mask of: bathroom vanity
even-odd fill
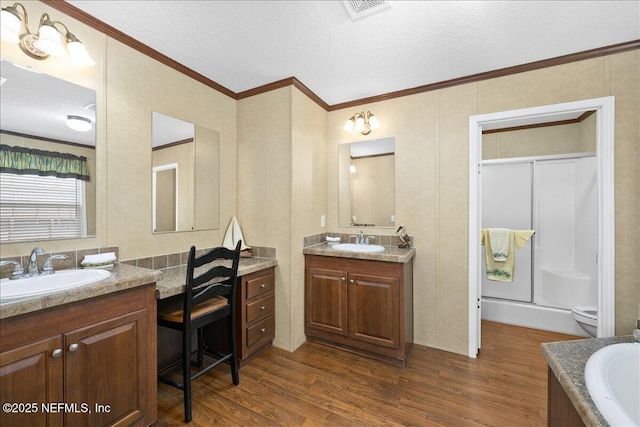
[[[156,385],[155,282],[160,276],[158,272],[126,265],[117,265],[108,278],[98,283],[64,292],[3,302],[0,308],[2,327],[0,331],[0,392],[3,405],[12,404],[0,413],[0,425],[7,426],[64,425],[127,426],[134,425],[147,426],[153,424],[157,419]]]
[[[322,343],[368,356],[401,367],[406,367],[411,346],[413,342],[413,257],[416,249],[386,248],[384,253],[365,253],[337,251],[324,244],[305,248],[305,333],[308,340]]]

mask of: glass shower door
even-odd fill
[[[525,163],[487,164],[482,166],[481,171],[482,198],[481,202],[482,228],[505,228],[515,230],[532,230],[532,162]],[[482,248],[482,281],[481,286],[482,296],[524,302],[533,302],[532,285],[532,240],[521,249],[516,249],[514,275],[512,282],[489,281],[486,276],[485,255],[485,247]]]

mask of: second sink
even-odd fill
[[[331,246],[332,249],[342,251],[352,252],[371,253],[377,253],[384,252],[385,250],[384,246],[378,245],[369,245],[359,244],[346,243],[342,244],[338,244]]]

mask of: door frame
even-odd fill
[[[481,220],[481,199],[480,170],[482,158],[482,131],[557,121],[573,118],[587,111],[596,111],[596,140],[598,205],[598,337],[606,337],[615,335],[615,217],[614,194],[614,139],[615,117],[615,96],[604,97],[529,108],[470,116],[469,121],[469,228],[468,268],[469,300],[468,304],[469,346],[469,357],[475,358],[481,343],[481,253],[480,242]]]

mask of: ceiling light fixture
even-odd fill
[[[84,132],[88,131],[92,129],[92,124],[90,119],[81,116],[71,115],[67,115],[66,124],[69,128],[79,132]]]
[[[95,65],[95,61],[91,58],[83,44],[69,30],[66,25],[59,21],[52,21],[47,13],[41,14],[37,34],[32,34],[29,28],[27,9],[20,3],[14,3],[14,5],[3,8],[0,13],[1,30],[0,39],[12,44],[18,44],[24,53],[30,57],[39,60],[44,60],[50,57],[62,56],[65,52],[65,44],[74,66],[84,67]],[[63,33],[57,26],[63,27]],[[64,43],[62,37],[64,34]]]
[[[376,116],[368,111],[366,113],[362,112],[354,114],[345,124],[343,128],[345,131],[350,132],[354,130],[360,132],[364,135],[368,135],[371,131],[377,129],[379,126],[379,122]]]

